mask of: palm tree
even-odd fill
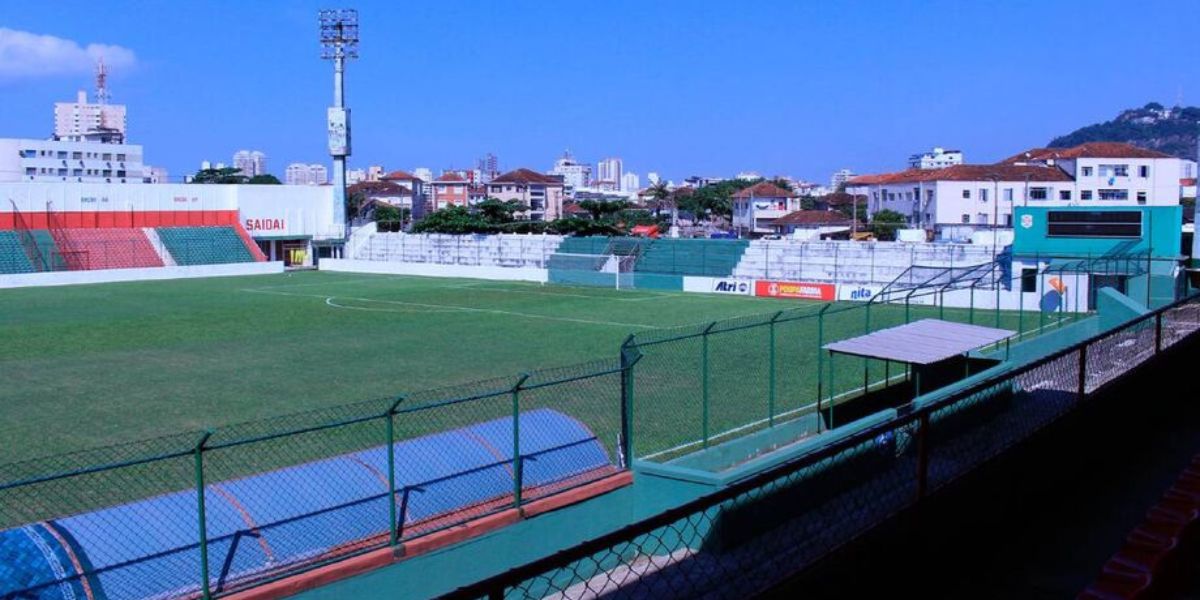
[[[659,181],[653,184],[647,189],[650,193],[654,207],[656,219],[659,216],[662,208],[669,205],[671,210],[671,226],[675,228],[677,219],[677,212],[675,203],[671,201],[671,192],[665,181]]]

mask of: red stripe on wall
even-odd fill
[[[141,227],[183,226],[230,226],[238,223],[238,210],[223,210],[219,211],[77,211],[55,213],[65,228],[118,228]],[[21,212],[23,218],[30,229],[48,229],[48,213],[43,212]],[[10,230],[15,228],[15,215],[11,212],[0,212],[0,229]]]

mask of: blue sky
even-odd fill
[[[909,154],[936,145],[964,149],[970,162],[990,162],[1145,102],[1200,104],[1200,2],[746,2],[674,1],[534,2],[363,2],[353,4],[362,17],[362,57],[349,66],[347,99],[353,111],[354,151],[350,167],[381,164],[390,169],[470,167],[483,152],[495,152],[504,169],[524,166],[546,170],[565,147],[587,163],[615,154],[634,172],[657,171],[676,180],[689,175],[731,175],[745,169],[825,181],[837,167],[869,172],[901,167]],[[131,141],[145,145],[147,163],[168,167],[173,177],[192,172],[203,159],[228,162],[238,148],[262,149],[277,175],[290,161],[329,162],[324,150],[324,107],[332,100],[331,65],[318,59],[316,11],[328,4],[304,1],[112,2],[57,0],[33,6],[23,0],[0,0],[0,28],[62,38],[36,60],[14,59],[25,36],[0,44],[0,137],[44,137],[53,131],[52,103],[93,85],[84,50],[70,45],[110,44],[112,101],[128,104]]]

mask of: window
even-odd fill
[[[1005,225],[1011,228],[1013,216],[1010,212],[1010,214],[1005,214]]]
[[[1021,273],[1021,293],[1033,293],[1037,291],[1037,268],[1022,268]]]
[[[1116,211],[1049,211],[1047,217],[1047,236],[1052,237],[1130,238],[1140,237],[1142,233],[1142,213],[1134,210]]]
[[[970,222],[970,218],[969,214],[963,214],[962,217],[962,223],[967,224],[971,223]]]
[[[962,192],[962,198],[966,199],[970,199],[971,198],[971,194],[969,189],[964,189]]]
[[[1071,200],[1071,195],[1072,195],[1070,190],[1059,190],[1059,199],[1062,200],[1067,201]]]
[[[1143,191],[1138,191],[1136,195],[1136,199],[1138,204],[1147,204],[1147,192]]]
[[[1046,200],[1048,196],[1048,189],[1044,187],[1034,187],[1029,189],[1029,199],[1034,200]]]
[[[21,152],[22,157],[27,158],[33,158],[37,157],[37,151],[30,149],[26,149]]]
[[[1093,199],[1093,194],[1092,190],[1081,190],[1080,195],[1080,199],[1083,200],[1089,201]]]
[[[1138,167],[1139,177],[1144,178],[1149,178],[1149,165],[1142,165]]]
[[[1113,164],[1105,165],[1099,165],[1099,173],[1102,178],[1117,177],[1128,177],[1128,165],[1124,164]]]
[[[1093,167],[1089,166],[1083,166],[1082,169],[1082,176],[1089,177],[1093,175]]]
[[[1014,197],[1013,188],[1006,188],[1004,191],[1004,201],[1012,202]]]
[[[988,190],[985,188],[979,188],[979,197],[981,202],[987,202],[989,198],[988,197]]]
[[[987,214],[982,212],[977,214],[977,222],[981,224],[986,225],[990,222]]]
[[[930,189],[931,190],[926,190],[926,201],[928,202],[932,202],[934,198],[934,190]]]
[[[1098,192],[1100,200],[1119,200],[1121,201],[1128,200],[1128,189],[1100,189]]]

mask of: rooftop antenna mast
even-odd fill
[[[346,157],[351,154],[350,131],[350,112],[344,102],[344,84],[343,80],[346,60],[358,58],[359,32],[358,12],[353,9],[328,9],[319,11],[320,41],[322,48],[321,58],[334,62],[334,103],[327,111],[328,135],[328,147],[334,162],[333,182],[335,221],[343,226],[342,237],[346,234],[344,226],[346,222],[345,206],[346,202],[345,169]]]
[[[96,75],[96,91],[97,103],[101,105],[107,104],[109,97],[106,84],[107,80],[107,69],[102,57],[98,58],[95,71]]]

